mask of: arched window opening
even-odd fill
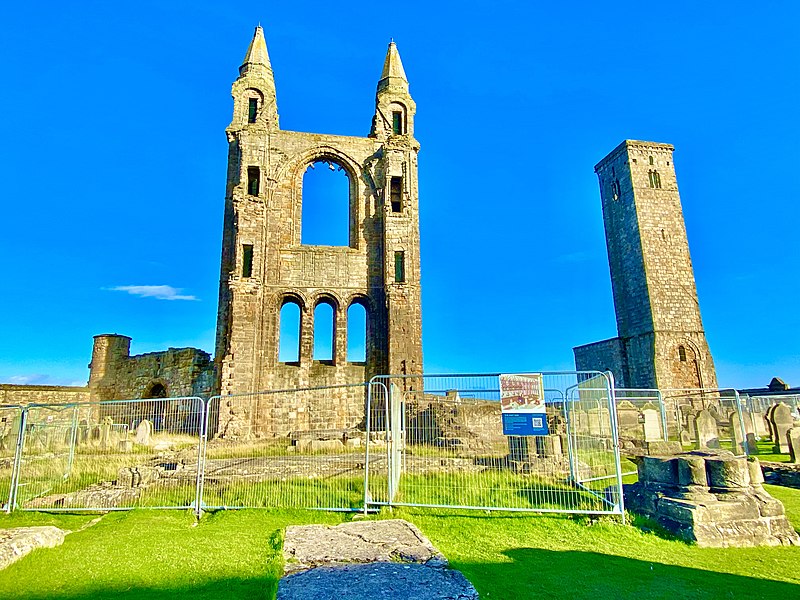
[[[280,311],[279,321],[279,362],[288,363],[299,363],[300,319],[301,312],[300,307],[295,301],[287,300],[282,307]]]
[[[331,363],[334,355],[335,325],[334,316],[334,307],[326,301],[321,301],[316,307],[314,311],[314,347],[313,356],[314,360]]]
[[[360,302],[355,302],[348,307],[347,316],[347,358],[348,362],[366,362],[366,340],[367,312],[365,307]]]
[[[258,106],[258,99],[252,97],[248,99],[248,123],[255,123],[257,118]]]
[[[687,360],[687,355],[685,347],[681,344],[678,348],[678,354],[680,363],[681,362],[686,362]]]
[[[305,245],[321,245],[348,246],[350,242],[350,182],[346,171],[339,165],[327,159],[310,164],[303,177],[301,243]]]
[[[137,418],[137,424],[143,419],[148,420],[151,424],[154,431],[162,431],[165,427],[165,415],[168,403],[164,401],[157,401],[155,402],[142,403],[142,410],[138,411]],[[156,399],[167,398],[168,394],[167,390],[163,384],[159,382],[153,382],[148,387],[143,396],[144,399]]]

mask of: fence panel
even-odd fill
[[[206,445],[202,489],[203,506],[207,508],[238,508],[289,507],[334,510],[356,510],[361,507],[364,496],[366,420],[366,384],[358,384],[272,391],[210,398],[208,405],[208,440]]]
[[[205,410],[204,400],[190,397],[53,405],[31,405],[27,408],[20,455],[16,503],[21,509],[42,510],[110,510],[140,507],[165,508],[187,508],[197,505],[199,463]]]
[[[8,512],[13,505],[14,482],[16,478],[16,473],[19,437],[22,426],[23,412],[22,407],[10,405],[0,405],[0,510]]]
[[[501,375],[468,375],[378,376],[371,381],[369,396],[367,506],[398,505],[516,511],[602,513],[622,514],[621,483],[611,384],[604,375],[597,373],[541,373],[504,376],[506,383],[514,379],[533,381],[537,390],[522,399],[527,403],[534,395],[542,401],[538,435],[506,435],[503,430],[516,431],[518,413],[509,394],[501,391]]]
[[[736,456],[746,456],[751,453],[755,442],[752,420],[749,418],[737,391],[733,389],[714,388],[716,389],[662,389],[661,393],[665,408],[670,441],[679,441],[684,450],[706,448],[731,450]]]

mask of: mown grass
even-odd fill
[[[800,547],[724,549],[702,549],[671,538],[645,519],[634,518],[634,525],[621,525],[618,520],[413,509],[398,509],[384,512],[372,518],[405,518],[415,523],[474,584],[484,599],[554,598],[679,599],[745,598],[786,600],[800,595]],[[220,511],[203,515],[199,523],[186,511],[136,511],[106,514],[97,524],[79,530],[97,516],[20,512],[0,517],[0,527],[51,524],[74,531],[60,548],[38,550],[0,573],[0,598],[75,600],[93,598],[148,599],[157,598],[273,598],[282,568],[281,549],[283,528],[291,524],[320,523],[336,524],[352,517],[347,514],[289,510]],[[783,501],[794,525],[800,524],[800,491],[766,485],[771,494]]]

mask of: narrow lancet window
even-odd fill
[[[397,213],[402,212],[402,177],[391,177],[390,184],[390,194],[391,208],[392,212]]]
[[[258,105],[258,98],[249,98],[248,115],[248,123],[255,123],[256,121]]]
[[[682,362],[686,362],[687,360],[686,350],[684,346],[680,345],[678,348],[679,361]]]
[[[653,178],[654,188],[659,189],[661,188],[661,182],[660,175],[657,171],[653,171]]]
[[[403,113],[400,111],[392,111],[392,131],[394,135],[399,135],[404,133],[403,128]]]
[[[242,278],[249,278],[252,276],[253,260],[253,244],[242,244]]]
[[[248,177],[248,185],[247,189],[249,195],[255,196],[259,195],[260,176],[260,172],[259,167],[248,167],[247,171]]]
[[[395,261],[395,283],[405,283],[405,270],[404,251],[395,251],[394,255]]]

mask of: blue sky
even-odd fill
[[[231,118],[230,88],[257,22],[264,26],[276,80],[281,127],[285,129],[366,136],[374,109],[374,93],[389,38],[397,42],[417,105],[416,134],[419,141],[424,357],[427,372],[552,370],[572,368],[571,347],[615,336],[615,322],[594,164],[625,138],[672,143],[705,328],[722,386],[764,386],[773,375],[800,386],[800,266],[797,235],[800,209],[797,28],[800,23],[800,2],[765,3],[632,2],[352,3],[59,2],[15,3],[0,10],[0,135],[0,198],[5,219],[0,246],[0,382],[85,383],[93,334],[115,332],[132,336],[134,353],[190,345],[213,352],[227,150],[224,130]]]

